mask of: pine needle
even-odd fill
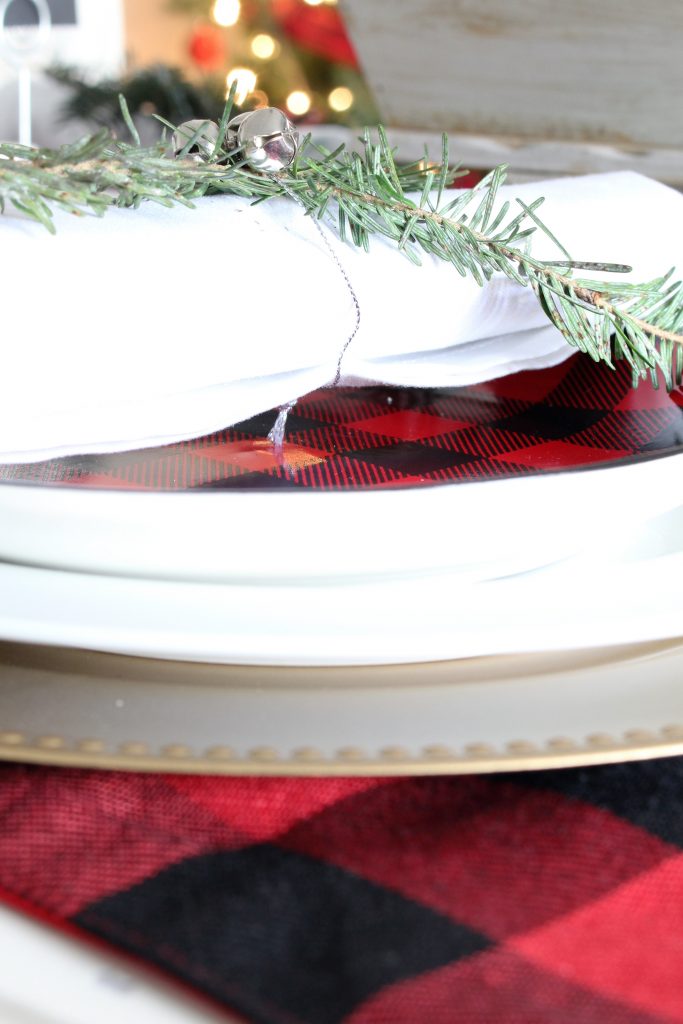
[[[53,209],[102,216],[111,205],[137,207],[144,201],[191,205],[194,198],[209,194],[235,194],[257,202],[276,197],[295,198],[308,214],[336,226],[340,238],[368,250],[373,234],[388,238],[414,262],[420,263],[420,252],[432,254],[482,284],[495,273],[503,273],[521,286],[533,289],[545,314],[572,346],[611,367],[617,358],[625,358],[632,367],[634,384],[649,375],[656,384],[660,373],[669,390],[681,386],[683,370],[683,284],[672,280],[671,272],[646,283],[573,278],[575,269],[617,275],[631,270],[625,265],[574,260],[537,213],[543,201],[542,196],[512,214],[508,202],[497,207],[498,192],[506,177],[506,166],[496,167],[480,184],[443,202],[445,188],[461,171],[449,167],[448,140],[444,136],[440,164],[424,160],[402,167],[390,147],[385,130],[379,127],[377,144],[365,130],[362,156],[340,148],[331,153],[306,141],[291,168],[278,175],[258,175],[225,150],[226,130],[232,107],[231,94],[220,123],[217,144],[206,163],[171,156],[164,142],[144,148],[124,100],[120,109],[134,142],[122,142],[106,129],[55,150],[0,144],[0,212],[13,206],[54,233]],[[530,253],[530,243],[536,233],[543,232],[558,249],[557,259],[540,261]]]

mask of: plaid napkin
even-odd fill
[[[570,1024],[672,1024],[683,1017],[683,758],[628,765],[488,777],[405,779],[234,779],[111,773],[7,765],[0,769],[0,898],[50,921],[98,937],[166,971],[257,1024]]]

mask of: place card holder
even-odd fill
[[[48,62],[51,41],[53,16],[48,0],[0,0],[0,56],[16,71],[18,90],[18,140],[23,145],[30,146],[32,142],[32,80],[35,68]]]
[[[63,121],[62,108],[69,91],[44,72],[53,65],[76,69],[83,79],[96,81],[109,77],[114,79],[123,73],[125,50],[123,10],[122,0],[0,0],[0,139],[44,146],[53,146],[72,141],[75,133],[88,130],[86,125],[78,126]]]

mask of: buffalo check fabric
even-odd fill
[[[187,442],[124,453],[63,458],[40,463],[0,465],[0,480],[132,490],[243,489],[356,489],[429,486],[570,470],[647,459],[680,451],[683,446],[683,396],[643,384],[634,390],[628,365],[622,361],[612,372],[579,354],[552,369],[519,373],[484,384],[452,389],[428,389],[376,387],[322,389],[302,398],[289,415],[283,452],[280,458],[267,437],[278,411],[264,413],[227,430]]]
[[[510,775],[411,779],[248,779],[132,774],[8,765],[0,768],[0,898],[52,923],[105,942],[163,970],[253,1024],[668,1024],[683,1021],[683,758],[633,764]]]

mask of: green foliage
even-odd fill
[[[443,191],[459,172],[449,169],[448,143],[445,137],[440,162],[399,165],[380,126],[377,142],[365,131],[361,154],[341,149],[331,153],[305,142],[291,168],[278,175],[259,175],[242,164],[239,153],[228,154],[221,145],[209,163],[169,156],[164,142],[150,148],[118,140],[107,129],[56,151],[9,144],[0,145],[0,206],[12,205],[54,231],[52,210],[57,207],[73,213],[104,214],[109,206],[137,206],[144,201],[191,204],[193,199],[207,194],[228,193],[262,201],[279,196],[296,199],[309,215],[335,224],[340,237],[368,250],[373,235],[386,236],[416,264],[424,251],[452,264],[456,273],[473,276],[481,285],[497,272],[534,291],[545,313],[574,347],[611,367],[617,357],[629,361],[635,382],[648,374],[656,385],[661,375],[668,389],[680,385],[683,371],[683,286],[667,274],[644,284],[614,280],[586,280],[573,276],[577,270],[616,274],[631,269],[625,266],[574,261],[537,215],[542,197],[531,203],[499,204],[498,192],[505,179],[505,167],[498,167],[474,188],[449,194]],[[551,237],[559,252],[555,261],[539,260],[532,255],[531,240],[540,231]],[[230,113],[230,105],[223,113],[221,139]],[[126,105],[122,104],[124,119],[133,126]]]
[[[47,72],[54,80],[67,87],[69,94],[61,113],[64,120],[93,121],[96,125],[117,130],[123,126],[120,97],[124,97],[128,109],[133,116],[155,113],[175,124],[203,116],[218,119],[225,104],[225,85],[210,79],[199,85],[190,82],[177,70],[161,65],[149,67],[120,79],[107,79],[93,83],[84,80],[78,70],[62,66],[54,66]]]

